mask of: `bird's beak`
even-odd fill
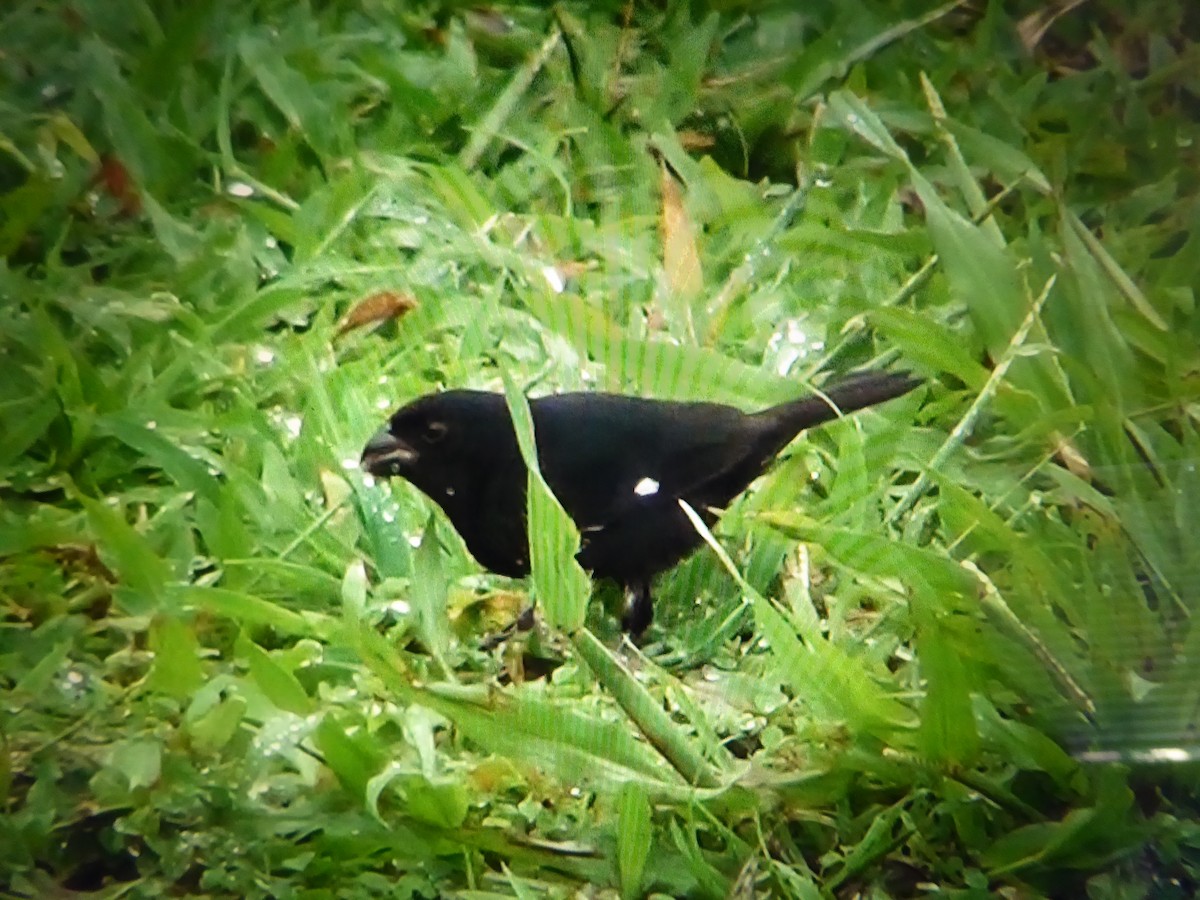
[[[401,474],[402,470],[417,459],[418,454],[415,449],[396,437],[385,427],[375,434],[364,447],[360,463],[363,469],[374,476],[385,477]]]

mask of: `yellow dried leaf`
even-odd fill
[[[672,295],[678,298],[689,299],[700,295],[703,283],[701,265],[695,238],[694,226],[687,214],[679,186],[667,166],[663,163],[661,170],[663,261],[668,288]]]

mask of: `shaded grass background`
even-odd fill
[[[40,896],[57,887],[148,896],[564,895],[587,883],[620,894],[912,895],[930,883],[967,894],[1189,896],[1195,888],[1196,554],[1190,535],[1197,500],[1197,21],[1186,3],[1089,3],[1037,33],[1037,9],[887,4],[525,7],[27,2],[9,6],[0,22],[0,347],[0,596],[4,605],[0,867],[14,896]],[[588,387],[764,406],[857,366],[907,365],[930,380],[923,392],[813,434],[731,509],[715,535],[727,558],[705,550],[661,580],[653,644],[615,660],[615,626],[596,601],[570,644],[551,632],[497,659],[477,651],[478,639],[514,616],[528,586],[480,573],[451,529],[415,491],[366,486],[351,462],[390,408],[439,386],[516,387],[528,393]],[[378,296],[414,299],[399,319],[343,332],[342,317]]]

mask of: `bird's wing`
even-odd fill
[[[582,529],[603,527],[646,505],[661,503],[664,498],[684,498],[696,505],[723,505],[751,481],[766,462],[760,450],[762,426],[733,407],[707,403],[667,403],[601,394],[569,394],[539,399],[533,406],[541,466],[546,479],[570,515]]]

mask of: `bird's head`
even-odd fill
[[[476,391],[449,391],[420,397],[393,413],[388,423],[369,440],[362,452],[361,467],[375,477],[402,476],[427,492],[444,493],[446,488],[453,489],[463,473],[479,459],[495,452],[495,435],[504,433],[509,414],[502,396]]]

